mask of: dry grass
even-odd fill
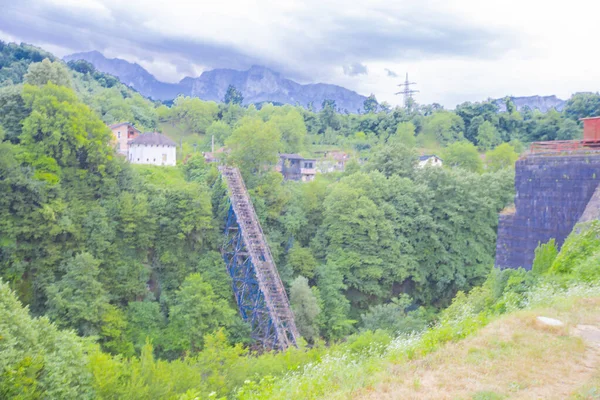
[[[500,213],[502,215],[508,215],[515,214],[516,210],[516,208],[515,204],[511,204],[503,209]]]
[[[381,384],[356,392],[354,398],[373,399],[562,399],[570,398],[585,399],[600,399],[600,311],[600,299],[586,299],[559,304],[551,308],[520,312],[501,318],[480,331],[477,335],[457,343],[448,344],[442,349],[419,360],[392,366],[386,372],[386,377]],[[551,327],[538,322],[536,317],[541,315],[559,319],[566,324],[561,327]]]

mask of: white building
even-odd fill
[[[176,166],[176,143],[168,137],[156,132],[150,132],[140,135],[129,143],[129,150],[128,159],[130,163],[137,164],[143,164]]]
[[[419,160],[418,167],[421,168],[427,165],[434,166],[440,166],[440,168],[443,164],[442,160],[437,156],[435,155],[423,155],[418,158],[420,159]]]

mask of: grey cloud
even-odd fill
[[[383,69],[386,71],[388,77],[398,77],[398,74],[395,72],[387,68]]]
[[[38,0],[25,0],[2,5],[0,16],[0,29],[33,44],[50,43],[76,52],[92,50],[120,52],[146,60],[157,59],[175,64],[177,72],[191,72],[195,63],[211,68],[247,69],[252,65],[263,65],[278,71],[294,79],[311,81],[317,75],[323,77],[342,64],[345,75],[367,74],[366,67],[355,61],[400,61],[455,57],[490,58],[501,55],[514,41],[510,33],[493,31],[467,23],[458,16],[436,14],[431,7],[424,7],[427,11],[406,13],[371,9],[364,13],[353,13],[349,16],[342,13],[315,13],[311,7],[305,15],[299,12],[293,19],[296,29],[281,29],[277,41],[282,41],[286,49],[294,49],[290,53],[293,60],[267,50],[262,54],[251,54],[237,46],[218,43],[210,38],[192,39],[161,35],[144,28],[143,17],[127,11],[127,3],[112,7],[110,11],[114,18],[110,23],[100,20],[90,12],[74,11],[64,6],[43,4]],[[313,29],[318,26],[320,41],[308,41],[299,31]]]
[[[0,26],[2,30],[29,43],[53,43],[72,52],[92,50],[104,51],[109,48],[136,56],[141,60],[152,61],[155,56],[162,56],[175,65],[178,71],[192,71],[191,65],[195,62],[213,68],[227,67],[237,69],[245,69],[264,60],[232,47],[205,40],[178,39],[161,36],[138,27],[144,22],[136,19],[135,15],[129,15],[127,19],[115,14],[114,24],[96,19],[88,13],[79,13],[59,6],[41,5],[33,0],[26,0],[17,4],[3,5],[3,11],[0,15]]]
[[[344,65],[343,67],[343,71],[345,75],[351,76],[364,75],[368,74],[367,66],[357,62],[348,65]]]
[[[386,10],[360,14],[354,13],[350,16],[334,15],[321,24],[323,41],[317,45],[304,47],[299,50],[305,52],[302,59],[317,60],[326,63],[330,63],[335,60],[338,64],[346,64],[358,59],[366,61],[408,61],[449,57],[494,58],[501,55],[505,50],[514,45],[516,41],[510,32],[496,31],[467,23],[456,16],[440,15],[428,8],[427,12],[415,12],[403,15],[392,13]],[[313,16],[305,15],[301,17],[307,25]]]

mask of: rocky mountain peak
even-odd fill
[[[204,100],[221,101],[229,85],[233,85],[242,92],[246,104],[262,102],[276,102],[286,104],[298,104],[305,107],[311,102],[317,110],[325,99],[334,99],[339,109],[355,112],[362,109],[365,96],[339,86],[321,83],[317,84],[301,85],[264,66],[254,65],[245,71],[229,69],[216,69],[204,72],[198,77],[185,77],[179,83],[173,84],[158,81],[155,77],[139,65],[120,59],[109,59],[96,50],[89,52],[72,54],[64,58],[65,61],[82,59],[91,63],[99,70],[116,76],[124,83],[134,88],[147,97],[163,100],[170,100],[181,94],[200,98]]]

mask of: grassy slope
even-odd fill
[[[600,353],[600,284],[596,282],[563,287],[552,284],[543,284],[529,291],[524,299],[516,300],[512,291],[502,297],[502,303],[512,311],[502,315],[486,315],[477,311],[483,298],[479,295],[466,297],[451,306],[452,310],[440,324],[420,335],[397,338],[391,342],[378,341],[375,334],[349,346],[345,350],[329,353],[318,362],[303,366],[280,379],[271,380],[265,379],[258,386],[251,382],[238,393],[238,399],[381,399],[476,399],[480,400],[548,398],[553,399],[600,399]],[[551,328],[538,323],[536,316],[556,317],[566,324],[561,328]],[[588,342],[581,337],[592,338]]]
[[[534,399],[600,398],[600,304],[600,297],[572,299],[545,307],[509,314],[495,321],[473,336],[459,342],[451,343],[421,359],[396,364],[392,362],[380,375],[381,382],[351,394],[351,398],[372,399]],[[546,316],[556,318],[566,323],[561,327],[551,327],[538,322],[536,316]]]
[[[131,167],[147,182],[160,187],[167,187],[177,189],[183,189],[197,186],[196,183],[186,181],[182,170],[180,167],[160,166],[137,164],[131,164]]]
[[[183,160],[187,156],[195,152],[210,151],[210,142],[204,135],[194,134],[187,132],[182,124],[174,124],[163,122],[159,122],[159,126],[158,130],[173,140],[177,143],[177,156],[178,160]],[[182,151],[180,146],[184,146]],[[194,148],[194,144],[196,144],[196,148]]]

